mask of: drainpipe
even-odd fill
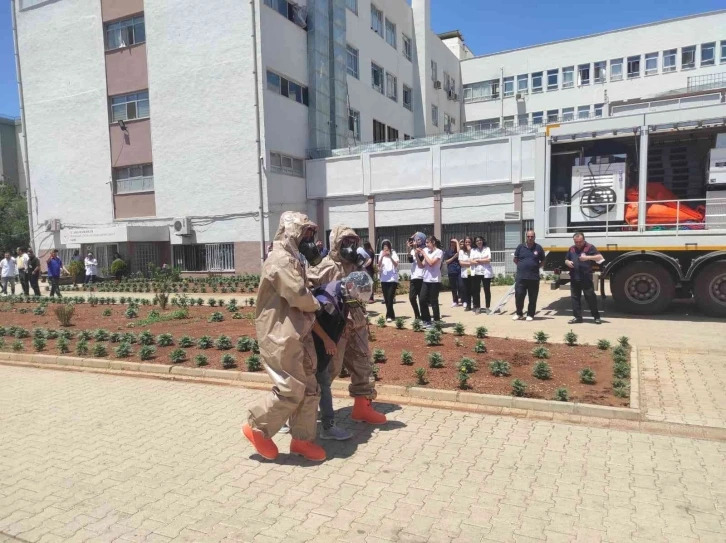
[[[24,98],[19,51],[16,14],[15,0],[11,0],[12,32],[13,32],[15,63],[16,65],[17,81],[21,120],[21,124],[23,135],[24,164],[26,187],[26,199],[28,214],[30,240],[28,241],[35,252],[35,245],[34,224],[32,208],[32,193],[28,153],[27,132],[26,117],[24,103]]]
[[[257,49],[256,26],[256,17],[255,0],[250,0],[252,29],[252,46],[254,62],[253,76],[254,78],[254,93],[256,129],[257,169],[259,193],[260,242],[260,262],[262,268],[265,258],[265,239],[263,187],[262,167],[263,159],[261,145],[261,132],[258,78],[258,62]]]
[[[503,122],[504,104],[504,69],[502,66],[500,69],[501,74],[500,79],[500,105],[501,109],[500,120],[500,128],[503,128],[504,120]]]

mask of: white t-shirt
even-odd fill
[[[493,278],[494,274],[491,262],[484,264],[478,264],[472,267],[474,275],[481,276],[488,278]],[[491,259],[491,251],[489,247],[484,247],[481,249],[477,248],[473,248],[471,252],[471,258],[476,260],[477,259],[487,258]]]
[[[397,268],[394,264],[399,262],[398,254],[394,251],[391,251],[391,257],[383,256],[379,257],[379,265],[378,274],[381,282],[399,282],[399,276]]]
[[[17,266],[16,261],[12,256],[9,260],[4,258],[3,257],[0,263],[1,275],[2,278],[14,278],[17,274]]]
[[[425,283],[439,283],[441,279],[441,259],[443,256],[443,252],[439,249],[435,249],[432,251],[427,248],[423,250],[429,258],[434,259],[438,258],[439,260],[436,264],[432,266],[425,262],[424,267],[424,273],[423,278]]]
[[[459,262],[461,265],[461,278],[465,278],[469,276],[469,272],[472,268],[469,266],[464,266],[463,263],[465,262],[469,262],[471,258],[469,254],[468,254],[463,250],[459,250]],[[471,273],[473,274],[473,270]]]
[[[418,258],[415,249],[412,249],[410,254],[413,259],[411,270],[411,279],[424,279],[424,268],[418,266],[419,259]]]
[[[23,254],[22,256],[16,258],[17,268],[20,270],[25,270],[27,267],[27,263],[29,259],[28,255],[27,254]]]
[[[98,266],[97,259],[93,258],[90,259],[86,257],[84,262],[86,270],[86,275],[89,276],[94,275],[98,275]]]

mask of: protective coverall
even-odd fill
[[[315,375],[317,359],[311,331],[320,305],[307,286],[306,272],[298,248],[304,234],[308,228],[318,228],[303,213],[287,212],[282,217],[273,244],[273,248],[263,265],[257,299],[256,330],[261,357],[265,368],[273,383],[272,393],[258,402],[249,410],[248,423],[251,428],[262,432],[267,439],[275,435],[288,419],[293,440],[312,441],[316,436],[316,417],[319,399],[319,390]]]

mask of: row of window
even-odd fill
[[[304,177],[304,160],[275,152],[270,152],[270,170],[274,172],[299,177]]]
[[[545,87],[548,92],[580,86],[603,83],[608,79],[608,60],[584,64],[519,75],[496,79],[464,85],[464,102],[473,102],[499,99],[501,83],[503,97],[512,97],[516,94],[539,93],[543,92]],[[648,76],[677,71],[678,49],[670,49],[664,51],[613,59],[609,60],[609,78],[611,82],[638,78],[642,75]],[[716,41],[700,45],[700,67],[716,65]],[[696,45],[681,48],[681,70],[695,69],[698,49]],[[726,63],[726,40],[721,40],[720,45],[720,63]]]
[[[374,143],[393,142],[399,140],[399,130],[373,119],[373,137]],[[404,140],[407,141],[412,139],[410,135],[404,134]]]
[[[308,88],[292,81],[274,72],[267,70],[267,89],[302,104],[308,107]]]
[[[144,15],[143,15],[107,24],[105,30],[105,34],[106,50],[114,50],[145,42],[146,41]]]
[[[395,102],[398,102],[398,80],[397,76],[385,70],[374,62],[371,62],[371,76],[372,88],[381,94],[386,96]],[[358,78],[358,51],[351,46],[348,46],[348,73],[354,77]],[[413,88],[404,83],[402,86],[402,103],[404,108],[412,111]]]
[[[518,126],[536,125],[541,125],[546,123],[567,122],[592,118],[599,118],[603,117],[603,112],[604,104],[600,104],[564,108],[561,110],[558,109],[521,114],[517,116],[505,116],[502,120],[504,128],[515,127],[515,121]],[[490,130],[500,128],[500,117],[469,122],[465,124],[465,130]]]
[[[456,82],[455,78],[454,78],[444,71],[443,74],[444,78],[443,85],[444,90],[448,93],[456,93]],[[438,66],[437,61],[431,60],[431,79],[434,83],[434,88],[440,88],[441,82],[438,78]]]
[[[371,3],[371,29],[396,50],[398,46],[397,33],[397,25],[389,19],[384,17],[384,12]],[[410,37],[401,32],[402,46],[402,53],[405,59],[412,61],[412,41]],[[346,0],[346,8],[358,16],[358,0]]]

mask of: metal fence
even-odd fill
[[[221,243],[219,244],[211,244],[180,246],[173,246],[173,256],[174,266],[186,272],[197,271],[211,271],[216,272],[231,271],[235,271],[234,254],[234,243]]]

